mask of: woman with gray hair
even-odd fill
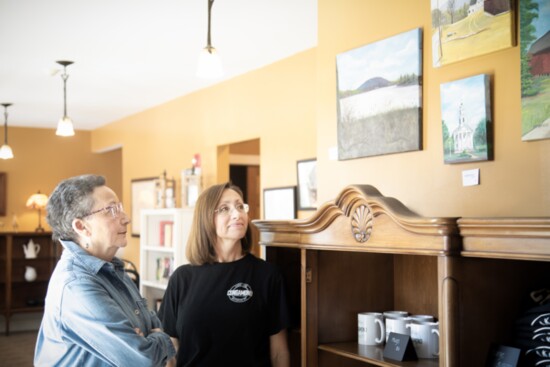
[[[53,239],[60,242],[64,249],[49,282],[43,318],[37,340],[34,362],[36,366],[162,366],[175,356],[175,350],[169,336],[160,329],[161,323],[155,314],[147,309],[146,302],[140,295],[134,283],[124,271],[122,261],[115,257],[117,250],[127,245],[127,225],[131,223],[114,191],[105,185],[105,178],[94,175],[83,175],[64,180],[53,191],[47,205],[47,220],[53,232]]]

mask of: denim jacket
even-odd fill
[[[151,332],[151,328],[160,328],[161,324],[155,313],[147,309],[146,301],[140,295],[134,283],[124,271],[122,262],[115,257],[110,263],[90,255],[73,241],[61,241],[64,251],[51,277],[46,297],[44,315],[38,335],[34,360],[35,366],[163,366],[176,353],[169,336],[163,332]],[[144,336],[137,335],[135,328],[139,328]]]

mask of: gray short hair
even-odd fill
[[[52,193],[48,201],[46,218],[48,223],[52,229],[54,242],[61,239],[68,240],[77,241],[78,237],[72,226],[72,221],[77,218],[81,218],[85,216],[92,210],[94,203],[92,195],[94,188],[105,185],[105,178],[102,176],[88,174],[79,176],[72,177],[59,183]]]

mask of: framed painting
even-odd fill
[[[309,159],[305,160],[301,160],[297,162],[298,202],[298,210],[315,210],[317,207],[317,187],[316,164],[316,159]]]
[[[296,186],[290,186],[288,187],[267,188],[263,190],[264,210],[264,214],[263,218],[266,220],[273,220],[296,219]]]
[[[550,0],[521,0],[519,5],[520,29],[521,83],[521,92],[522,140],[527,141],[545,139],[550,139],[550,110],[548,102],[550,97]]]
[[[489,160],[493,159],[492,129],[490,95],[490,75],[482,74],[440,85],[441,101],[442,127],[444,158],[444,163],[458,163]]]
[[[516,43],[513,6],[513,0],[431,0],[431,15],[432,25],[431,29],[432,49],[432,62],[434,67],[439,67],[451,63],[511,47]]]
[[[148,178],[134,179],[131,182],[131,206],[132,220],[131,225],[132,231],[131,233],[133,237],[140,237],[140,223],[141,217],[140,215],[141,209],[146,209],[155,208],[156,199],[155,192],[155,181],[159,178],[155,177]]]
[[[422,31],[418,28],[368,45],[339,54],[336,58],[337,69],[338,151],[339,160],[419,150],[421,146],[422,92]]]

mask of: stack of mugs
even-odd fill
[[[358,314],[358,343],[362,345],[380,346],[387,342],[389,337],[390,333],[394,333],[410,335],[418,358],[438,358],[439,354],[439,323],[430,315],[410,315],[405,311],[387,311],[382,313],[376,312],[363,312]]]

